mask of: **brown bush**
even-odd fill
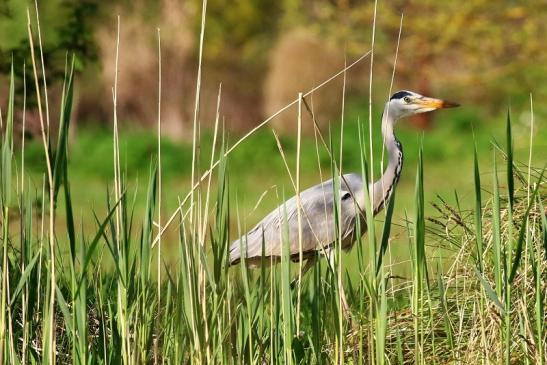
[[[303,29],[297,29],[283,34],[271,53],[270,67],[264,85],[264,107],[267,115],[272,114],[291,101],[297,98],[299,92],[304,92],[326,79],[341,69],[344,64],[344,52],[324,42],[316,35]],[[314,111],[319,124],[323,126],[340,119],[341,108],[343,79],[341,77],[315,93],[307,101],[313,100]],[[272,122],[275,128],[287,132],[296,130],[297,122],[297,108],[293,107],[279,116]],[[313,132],[313,125],[311,119],[304,111],[303,130],[308,133]]]
[[[193,111],[195,72],[190,65],[193,43],[189,7],[180,4],[174,0],[162,0],[159,7],[161,23],[156,24],[145,7],[145,2],[136,2],[130,9],[118,7],[113,10],[112,14],[121,14],[118,72],[118,119],[149,127],[156,124],[158,112],[158,56],[157,27],[161,28],[162,74],[162,127],[165,135],[175,138],[183,137],[191,132],[186,131]],[[112,92],[115,76],[117,22],[113,15],[108,26],[98,27],[96,37],[101,65],[100,70],[93,70],[83,76],[83,82],[89,82],[80,89],[78,114],[86,119],[96,119],[109,122],[112,120]],[[99,78],[95,79],[98,72]]]
[[[118,117],[121,122],[130,123],[153,129],[157,120],[158,71],[157,26],[161,28],[162,74],[162,128],[164,135],[174,138],[191,139],[198,62],[196,43],[199,37],[194,26],[200,10],[190,2],[182,4],[175,0],[162,0],[158,6],[160,23],[156,25],[146,6],[146,2],[139,1],[130,5],[115,8],[111,14],[121,14],[118,78]],[[261,93],[262,80],[258,71],[246,69],[237,56],[226,56],[215,59],[203,59],[202,70],[200,123],[206,128],[214,124],[219,84],[223,84],[221,116],[230,130],[245,130],[262,118]],[[98,27],[96,37],[100,52],[100,69],[87,71],[83,83],[85,87],[80,88],[78,114],[83,120],[112,122],[112,89],[115,77],[116,47],[116,19],[114,15],[106,26]]]

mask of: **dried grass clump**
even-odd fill
[[[417,350],[415,338],[415,317],[407,302],[389,313],[386,353],[388,357],[410,364],[414,363],[417,351],[426,363],[448,364],[455,363],[479,364],[485,361],[489,363],[500,363],[505,357],[509,348],[511,363],[520,363],[526,359],[534,359],[537,364],[541,363],[540,356],[547,356],[540,348],[547,346],[547,334],[545,327],[547,312],[540,313],[539,306],[545,306],[545,296],[547,292],[547,253],[544,246],[544,234],[542,224],[543,207],[547,205],[547,195],[540,190],[528,215],[527,235],[520,263],[513,282],[501,289],[502,295],[498,297],[495,282],[495,267],[493,249],[495,232],[492,220],[495,211],[491,199],[482,207],[484,252],[482,256],[483,272],[479,273],[473,213],[462,212],[442,201],[434,206],[441,215],[428,220],[434,224],[429,229],[429,246],[441,249],[445,258],[442,262],[431,256],[429,263],[429,278],[423,304],[424,312],[419,314],[421,347]],[[516,244],[522,224],[526,224],[526,212],[528,205],[528,190],[524,186],[515,196],[511,221],[508,200],[500,200],[501,246],[507,255],[512,240],[512,257],[515,258],[517,249]],[[406,280],[392,285],[389,296],[395,299],[407,296],[412,283]],[[360,330],[349,333],[349,352],[355,354]],[[506,288],[510,290],[509,310],[504,302]],[[543,327],[543,338],[537,338],[537,327]],[[507,268],[507,277],[511,268]]]

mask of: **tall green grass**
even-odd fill
[[[72,208],[73,195],[86,193],[70,189],[70,130],[74,80],[73,62],[68,61],[56,137],[52,134],[48,115],[41,117],[44,167],[43,187],[37,188],[26,179],[24,145],[15,143],[14,124],[25,122],[15,119],[14,71],[10,77],[7,113],[3,115],[0,182],[2,262],[1,270],[0,363],[71,363],[82,364],[115,363],[157,363],[388,364],[505,363],[546,364],[546,333],[547,229],[544,167],[517,163],[519,156],[513,156],[511,121],[508,115],[505,146],[494,144],[492,163],[488,167],[479,166],[476,150],[474,170],[468,172],[475,178],[474,210],[467,212],[440,199],[434,203],[439,216],[425,216],[424,179],[427,173],[421,146],[406,146],[419,149],[414,208],[405,222],[395,222],[393,198],[375,223],[368,203],[364,211],[369,232],[358,240],[352,254],[358,257],[359,276],[349,277],[339,249],[332,266],[323,258],[293,289],[291,282],[303,269],[290,261],[286,248],[279,264],[270,266],[269,258],[264,258],[260,269],[248,269],[243,262],[233,268],[228,265],[229,238],[244,233],[248,228],[230,178],[230,152],[245,139],[232,143],[221,126],[220,89],[211,151],[200,150],[199,109],[199,77],[197,82],[192,190],[168,219],[161,216],[161,146],[158,138],[157,155],[150,164],[144,213],[135,212],[137,193],[128,187],[128,173],[121,165],[116,109],[116,80],[114,86],[112,179],[104,195],[107,212],[99,213],[88,207],[96,222],[93,231],[84,229],[81,215]],[[335,145],[343,146],[343,139],[320,130],[315,123],[316,147],[320,179],[334,178],[339,185],[343,157],[336,158]],[[395,223],[405,225],[411,268],[410,277],[399,277],[390,251],[391,227]],[[359,122],[361,172],[367,180],[374,176],[370,142],[365,123]],[[283,155],[283,142],[277,143],[294,185],[276,192],[280,203],[301,189],[299,174],[300,134],[296,166]],[[33,77],[37,99],[46,104],[47,87],[39,69],[42,63],[33,52]],[[170,231],[176,239],[175,250],[159,252],[163,233]],[[302,93],[297,100],[299,115],[294,118],[300,124],[305,111],[317,119]],[[322,170],[318,151],[326,151],[330,158],[329,171]],[[341,285],[346,291],[351,314],[342,312]],[[199,154],[208,154],[209,166],[201,167]],[[64,207],[66,219],[55,221],[59,207]],[[170,265],[165,256],[178,258]],[[202,36],[205,24],[204,2]],[[158,114],[158,132],[162,125]],[[234,216],[237,224],[229,225]]]

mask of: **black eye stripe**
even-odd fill
[[[401,99],[405,97],[406,96],[412,96],[412,94],[406,91],[398,91],[391,96],[390,100],[397,99]]]

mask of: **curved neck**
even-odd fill
[[[393,129],[394,128],[395,120],[389,113],[389,104],[386,104],[382,118],[382,133],[384,146],[387,152],[388,164],[380,179],[373,184],[372,195],[374,210],[374,214],[377,214],[385,205],[391,196],[399,179],[401,173],[403,161],[403,155],[402,146],[395,136]]]

